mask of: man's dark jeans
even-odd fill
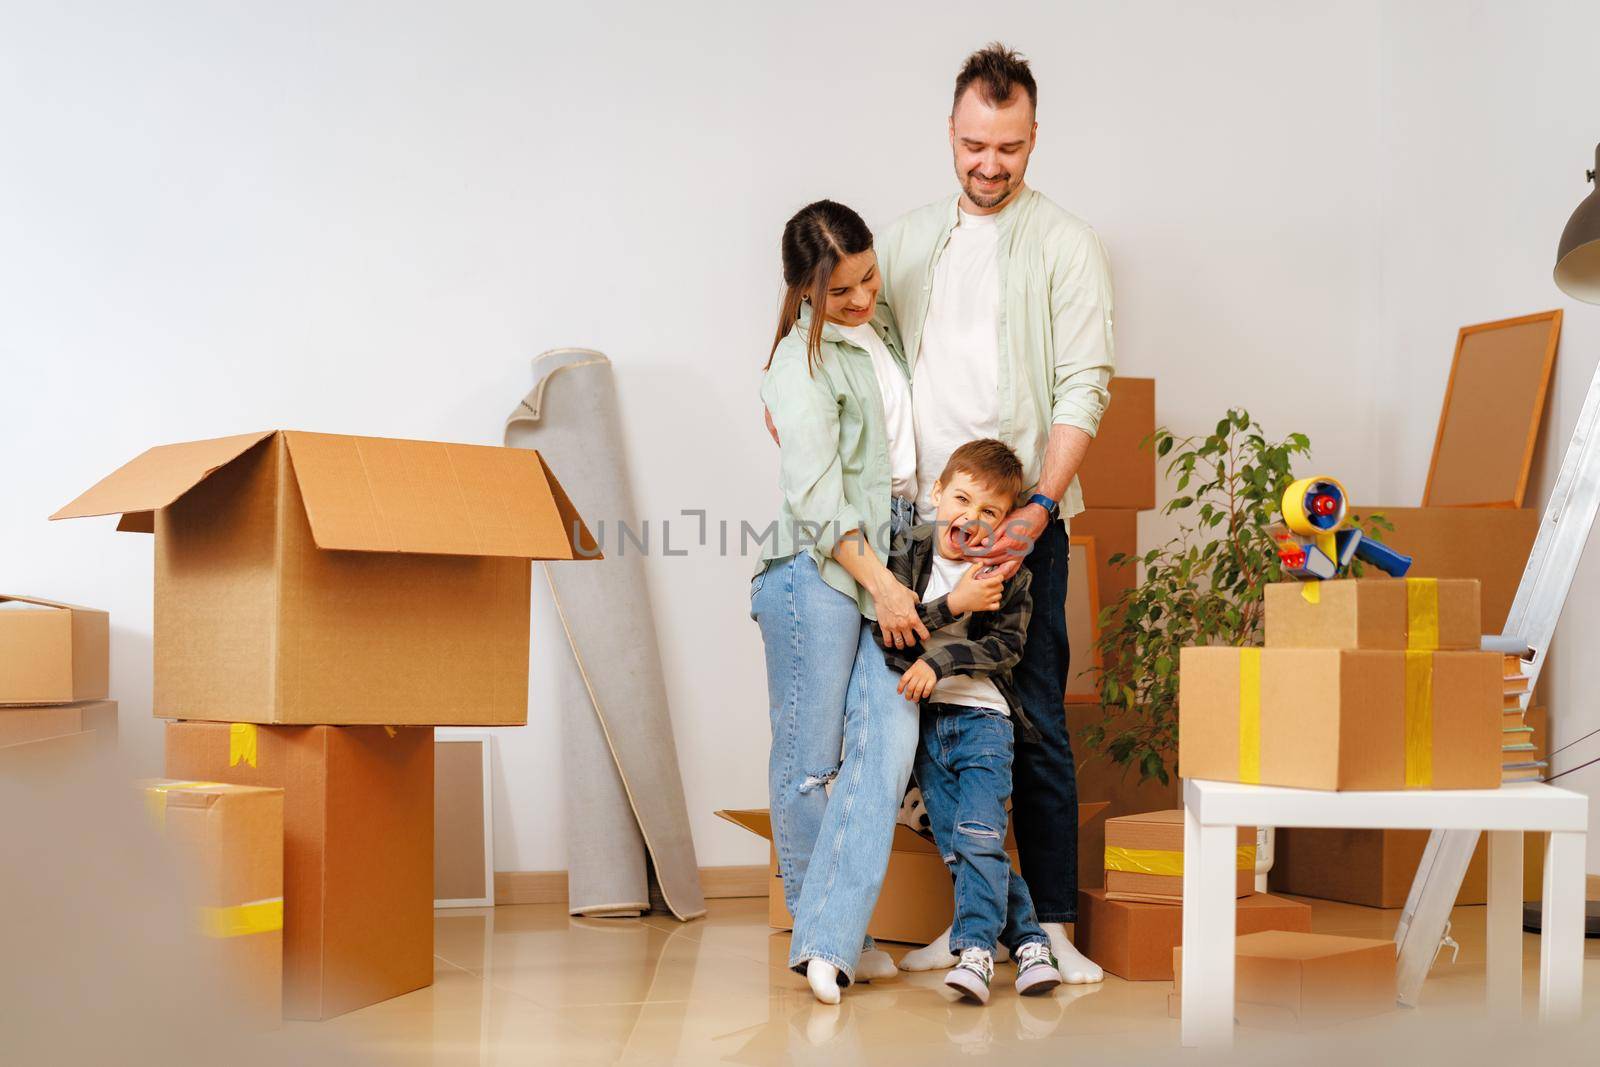
[[[1031,572],[1032,615],[1022,659],[1012,673],[1020,703],[1040,735],[1035,743],[1018,738],[1014,759],[1012,821],[1019,850],[1022,874],[1031,892],[1039,922],[1075,923],[1077,915],[1078,875],[1077,868],[1078,802],[1074,760],[1067,729],[1064,700],[1070,660],[1066,618],[1069,542],[1064,524],[1052,519],[1023,563]]]

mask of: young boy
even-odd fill
[[[1014,720],[1027,736],[1033,733],[1010,684],[1010,669],[1021,657],[1031,611],[1027,568],[1003,583],[963,557],[966,545],[998,530],[1023,487],[1023,469],[1016,455],[999,440],[985,439],[962,444],[951,456],[930,496],[937,512],[935,523],[919,525],[896,540],[889,565],[896,577],[923,598],[918,611],[931,636],[923,645],[900,650],[885,646],[888,665],[903,672],[898,689],[908,700],[923,701],[915,771],[937,845],[954,874],[955,912],[948,948],[960,958],[944,982],[970,1001],[987,1004],[996,942],[1006,944],[1017,964],[1016,989],[1025,996],[1047,993],[1062,981],[1046,934],[1038,923],[1028,887],[1011,866],[1004,847],[1012,782]]]

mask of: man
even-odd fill
[[[1019,698],[1041,739],[1016,747],[1012,816],[1023,872],[1064,977],[1074,985],[1103,981],[1103,971],[1071,946],[1063,925],[1077,921],[1077,789],[1064,705],[1069,659],[1065,611],[1069,538],[1063,521],[1084,509],[1076,475],[1105,408],[1113,369],[1112,288],[1106,250],[1092,229],[1023,183],[1036,136],[1037,87],[1026,60],[998,43],[970,56],[957,77],[949,133],[961,192],[898,219],[877,244],[886,298],[899,324],[912,377],[922,517],[934,513],[927,495],[954,449],[970,439],[998,438],[1014,449],[1024,466],[1027,499],[985,543],[969,547],[969,556],[994,562],[1006,579],[1024,564],[1031,570],[1034,611],[1014,680]],[[947,934],[902,961],[909,970],[952,967]]]

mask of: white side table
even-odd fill
[[[1496,790],[1420,790],[1389,792],[1330,792],[1185,779],[1185,837],[1181,1039],[1184,1046],[1232,1044],[1234,1007],[1236,842],[1237,826],[1482,830],[1489,833],[1488,967],[1492,998],[1521,999],[1522,835],[1524,831],[1546,831],[1540,979],[1540,1012],[1543,1019],[1576,1018],[1581,1004],[1585,905],[1585,849],[1588,803],[1586,796],[1541,783],[1510,784]]]

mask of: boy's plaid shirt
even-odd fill
[[[1030,573],[1025,566],[1004,584],[1000,606],[994,611],[967,613],[967,634],[929,650],[919,644],[903,650],[890,647],[884,641],[881,627],[874,624],[874,633],[884,652],[887,664],[901,673],[919,659],[926,661],[940,680],[950,675],[986,673],[1004,696],[1011,716],[1025,739],[1036,740],[1039,736],[1023,710],[1012,683],[1011,669],[1021,658],[1031,617]],[[924,523],[894,537],[888,566],[894,577],[922,597],[931,578],[937,526]],[[930,632],[946,628],[960,619],[949,610],[946,595],[918,604],[919,617]]]

